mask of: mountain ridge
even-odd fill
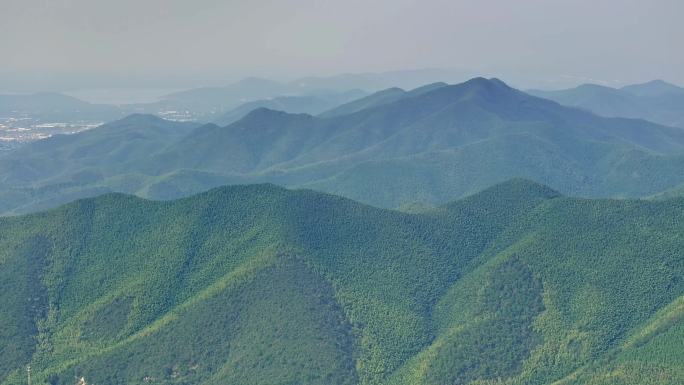
[[[80,156],[93,151],[84,134],[69,140],[81,141],[62,175],[49,172],[37,173],[33,170],[52,169],[65,155],[57,151],[34,159],[19,155],[0,159],[0,178],[13,178],[12,170],[23,170],[23,182],[14,189],[0,193],[6,203],[3,212],[49,206],[56,198],[85,196],[105,190],[129,192],[153,198],[169,199],[202,191],[221,184],[270,182],[293,187],[305,187],[341,195],[382,207],[397,207],[407,202],[439,204],[514,177],[522,177],[541,182],[567,194],[591,197],[641,197],[653,195],[682,183],[681,173],[676,170],[684,165],[684,131],[640,120],[601,117],[575,108],[564,107],[553,101],[528,95],[494,79],[475,78],[463,84],[451,85],[434,84],[404,93],[395,101],[364,104],[366,108],[344,115],[325,117],[257,109],[242,119],[227,126],[199,125],[176,130],[171,127],[159,132],[175,132],[163,139],[146,134],[144,125],[131,125],[130,139],[149,138],[149,146],[130,152],[123,136],[113,137],[109,145],[121,146],[120,151],[132,153],[123,164],[88,167]]]
[[[7,385],[22,383],[25,363],[30,362],[36,382],[71,383],[75,375],[93,383],[125,384],[145,378],[166,385],[181,380],[189,384],[234,383],[276,384],[286,380],[304,384],[349,384],[428,385],[446,383],[475,384],[499,379],[517,385],[566,381],[570,384],[605,384],[597,380],[617,370],[661,370],[660,384],[677,383],[684,374],[655,352],[664,349],[675,358],[684,355],[680,345],[667,345],[657,335],[644,332],[654,324],[673,341],[682,341],[684,330],[662,320],[662,314],[671,314],[684,290],[677,250],[684,248],[680,235],[684,201],[597,200],[568,198],[541,184],[515,178],[425,214],[404,214],[309,190],[290,190],[271,184],[226,186],[175,201],[151,201],[120,193],[80,200],[49,211],[12,218],[0,218],[0,301],[3,319],[1,346],[16,346],[14,350],[0,349],[0,383]],[[14,328],[27,322],[35,326],[26,330]],[[17,301],[30,295],[36,302]]]
[[[631,85],[620,88],[615,88],[593,84],[584,84],[574,88],[554,91],[528,90],[533,95],[550,99],[568,106],[578,107],[608,117],[639,118],[670,126],[684,128],[684,116],[681,112],[684,108],[684,88],[665,82],[657,80],[641,84]]]

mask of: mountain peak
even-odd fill
[[[460,84],[467,85],[476,85],[497,86],[504,86],[508,87],[505,82],[499,79],[494,77],[490,78],[487,78],[479,76],[480,77],[475,77],[468,80]]]
[[[512,91],[513,89],[509,87],[506,83],[496,78],[475,77],[463,83],[451,87],[457,87],[474,91],[500,92],[503,91]]]
[[[550,199],[560,196],[561,194],[555,190],[543,184],[524,178],[514,178],[501,182],[482,191],[482,192],[493,191],[499,192],[506,191],[510,193],[516,193],[534,197]]]
[[[502,182],[459,200],[454,201],[445,205],[444,208],[451,209],[461,207],[465,204],[471,204],[475,201],[490,202],[483,207],[496,210],[503,207],[518,206],[535,206],[539,201],[557,198],[562,196],[559,192],[547,186],[531,180],[523,178],[513,178]]]
[[[259,107],[250,112],[241,119],[230,125],[249,125],[258,124],[260,125],[265,124],[269,125],[275,123],[281,124],[285,122],[301,121],[313,119],[313,116],[303,113],[295,114],[263,107]]]
[[[277,117],[294,116],[292,117],[299,116],[312,116],[304,113],[298,114],[290,113],[265,107],[258,107],[247,114],[244,118],[251,117],[249,118],[260,117]]]
[[[684,88],[678,86],[659,79],[655,79],[644,83],[625,86],[621,90],[640,96],[660,96],[665,95],[680,94],[684,95]]]
[[[442,86],[420,95],[430,95],[448,98],[450,100],[483,100],[496,101],[511,97],[522,93],[510,87],[500,80],[496,78],[492,78],[488,79],[483,77],[476,77],[459,84]]]
[[[123,118],[112,123],[140,124],[145,124],[154,123],[164,122],[168,121],[164,119],[152,114],[134,113]]]
[[[559,192],[543,184],[524,178],[513,178],[494,185],[479,192],[472,196],[487,196],[494,195],[498,196],[503,200],[536,199],[549,199],[561,196]]]

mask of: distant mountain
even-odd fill
[[[664,191],[660,192],[649,197],[649,199],[656,200],[663,200],[677,198],[684,198],[684,183],[676,186],[668,189]]]
[[[377,91],[393,87],[397,87],[407,89],[413,89],[420,86],[437,82],[456,83],[462,82],[476,75],[474,71],[470,70],[448,69],[431,69],[406,70],[392,71],[372,73],[352,73],[329,76],[311,77],[302,78],[291,82],[290,85],[301,89],[322,89],[343,90],[353,88],[357,88],[372,91]]]
[[[417,88],[410,91],[406,91],[400,88],[395,87],[386,89],[356,100],[350,102],[324,112],[319,117],[331,117],[345,115],[357,112],[368,108],[375,107],[385,104],[394,102],[406,97],[416,96],[421,94],[448,85],[445,83],[434,83]]]
[[[175,198],[223,184],[269,182],[287,186],[300,186],[341,195],[380,207],[398,207],[406,203],[439,204],[454,198],[471,194],[493,184],[518,176],[542,182],[564,193],[589,197],[646,197],[684,183],[684,130],[662,126],[641,120],[602,117],[521,92],[496,79],[476,78],[462,84],[424,88],[406,93],[395,91],[399,99],[367,104],[366,108],[347,114],[327,118],[281,112],[263,108],[254,110],[242,119],[225,127],[215,125],[185,126],[185,130],[165,129],[184,134],[144,148],[144,156],[106,167],[107,160],[90,167],[81,166],[80,151],[67,157],[59,151],[48,152],[39,160],[19,151],[4,160],[0,158],[0,180],[13,181],[0,191],[0,202],[6,204],[2,212],[24,212],[44,207],[66,191],[60,186],[74,179],[69,175],[102,175],[92,182],[68,187],[69,195],[100,188],[131,193],[152,198]],[[128,139],[121,135],[109,142],[109,148],[127,149]],[[78,165],[59,167],[60,173],[42,173],[35,170],[51,170],[52,164]],[[87,136],[73,136],[74,144],[84,140]]]
[[[35,384],[72,384],[82,378],[85,383],[119,385],[138,383],[175,384],[333,385],[540,384],[596,385],[641,384],[667,385],[684,383],[684,337],[684,261],[684,201],[595,200],[566,198],[550,188],[523,180],[513,180],[419,215],[383,210],[338,197],[306,190],[290,191],[271,185],[227,186],[173,202],[154,202],[116,193],[81,201],[38,214],[0,220],[0,385],[24,385],[28,364]]]
[[[684,128],[684,88],[680,87],[658,80],[642,84],[627,86],[619,89],[591,84],[582,85],[572,89],[553,91],[529,90],[529,94],[553,100],[565,105],[582,108],[606,117],[620,117],[645,119],[661,124],[680,127]]]
[[[204,109],[212,107],[218,109],[233,108],[243,103],[259,99],[291,93],[291,89],[285,85],[274,81],[258,78],[247,78],[224,87],[210,87],[191,89],[170,94],[163,97],[164,100],[179,102],[189,106],[200,106]]]
[[[227,127],[200,127],[175,146],[154,157],[152,173],[168,172],[182,165],[207,171],[232,174],[289,185],[298,184],[347,196],[380,206],[395,207],[406,201],[444,202],[450,196],[460,196],[508,178],[521,176],[543,181],[566,192],[591,196],[642,196],[681,182],[682,176],[676,169],[682,165],[684,150],[684,131],[640,121],[603,118],[528,95],[510,88],[500,81],[479,78],[459,85],[442,87],[410,97],[342,116],[326,119],[303,115],[293,115],[262,109]]]
[[[29,116],[33,118],[39,119],[63,121],[86,120],[99,120],[103,121],[116,119],[122,117],[122,112],[114,106],[87,103],[83,101],[67,95],[56,93],[36,93],[34,94],[8,94],[0,95],[0,115],[4,117],[11,117]]]
[[[96,170],[100,173],[108,173],[112,170],[124,167],[125,163],[136,161],[183,137],[198,125],[191,123],[184,123],[167,121],[151,115],[142,115],[136,114],[114,122],[103,125],[98,128],[71,135],[57,135],[47,139],[28,144],[2,158],[1,182],[8,185],[19,184],[33,180],[47,180],[73,177],[74,171],[80,172],[86,169]]]
[[[620,89],[634,95],[645,97],[658,97],[665,96],[684,95],[684,88],[671,84],[661,80],[655,80],[645,83],[625,86]]]
[[[56,135],[50,138],[27,144],[0,157],[0,206],[0,211],[18,209],[29,202],[32,210],[50,207],[82,197],[98,195],[104,192],[117,191],[136,192],[140,180],[147,180],[145,176],[132,174],[132,170],[144,162],[152,154],[181,139],[191,131],[198,124],[167,121],[151,115],[141,115],[137,114],[81,133],[69,135]]]
[[[226,86],[197,88],[165,95],[159,105],[165,108],[187,108],[201,114],[224,113],[238,107],[242,104],[280,97],[302,97],[314,95],[338,93],[354,90],[361,90],[371,92],[393,87],[415,88],[425,84],[441,81],[454,82],[460,82],[472,76],[471,71],[440,69],[424,69],[420,70],[395,71],[376,73],[343,74],[339,75],[301,78],[292,81],[282,82],[259,78],[247,78]],[[260,107],[267,107],[277,109],[274,105],[261,104]],[[291,112],[310,112],[302,110],[295,110]],[[313,111],[314,115],[323,111]],[[215,116],[211,120],[221,119]],[[327,109],[334,107],[330,105]]]
[[[225,126],[243,118],[250,112],[259,108],[265,108],[292,113],[304,113],[315,115],[331,109],[340,105],[366,96],[366,92],[359,90],[353,90],[340,93],[327,93],[298,96],[282,96],[259,100],[245,103],[226,113],[214,120],[214,124]]]

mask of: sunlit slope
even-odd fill
[[[0,220],[1,319],[0,370],[4,385],[25,382],[25,365],[31,364],[35,383],[73,383],[75,375],[93,383],[380,384],[510,384],[583,383],[588,377],[600,384],[613,373],[647,367],[662,374],[660,384],[676,383],[682,373],[675,360],[682,355],[680,326],[684,243],[684,200],[656,202],[566,199],[549,188],[522,180],[513,180],[419,215],[372,208],[343,198],[303,190],[294,192],[270,185],[224,187],[177,201],[156,202],[115,194],[79,201],[48,212]]]

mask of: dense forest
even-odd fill
[[[223,187],[174,201],[152,201],[116,193],[78,201],[44,212],[0,220],[0,385],[25,384],[27,366],[31,364],[33,384],[75,384],[81,377],[90,384],[269,384],[506,385],[549,384],[562,385],[683,384],[684,372],[684,199],[634,200],[582,199],[566,197],[547,187],[517,178],[448,204],[404,212],[376,208],[336,196],[305,190],[289,190],[268,184]]]

